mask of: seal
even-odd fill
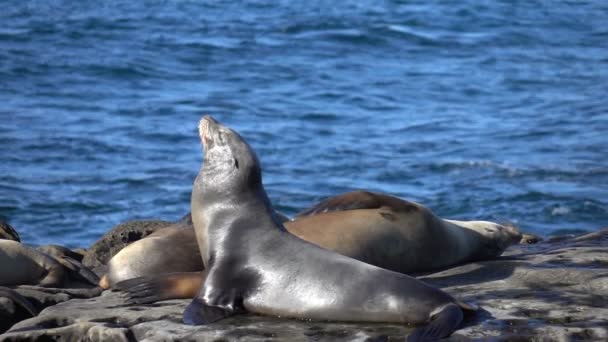
[[[458,221],[441,219],[430,210],[422,205],[385,194],[359,190],[328,198],[296,216],[295,220],[282,222],[286,229],[300,238],[325,248],[379,267],[407,274],[437,270],[463,263],[496,258],[510,245],[518,242],[522,236],[516,228],[485,221]],[[174,232],[168,228],[156,239],[149,241],[142,239],[126,247],[109,264],[109,270],[100,283],[103,288],[114,287],[127,292],[126,296],[135,303],[145,303],[174,298],[192,298],[196,293],[184,291],[200,287],[201,275],[185,273],[179,274],[173,272],[201,271],[203,267],[198,248],[190,242],[195,240],[193,226]],[[179,255],[184,255],[184,259],[177,260],[172,256],[158,258],[157,255],[171,255],[177,246],[180,250]],[[169,279],[163,279],[167,273],[173,273]],[[180,251],[186,248],[191,249],[187,254]],[[443,253],[437,254],[438,248]]]
[[[204,269],[192,223],[181,223],[156,231],[148,236],[125,247],[108,261],[108,272],[101,278],[99,286],[105,289],[113,287],[118,283],[126,280],[140,277],[177,272],[198,272]],[[190,294],[189,298],[194,297]]]
[[[262,172],[257,156],[248,144],[234,131],[221,125],[207,115],[200,121],[199,130],[204,149],[204,163],[193,185],[191,204],[192,218],[207,274],[198,294],[184,311],[183,323],[195,325],[210,323],[243,312],[303,319],[360,322],[390,322],[426,325],[415,330],[410,338],[415,340],[443,338],[450,335],[462,321],[464,309],[475,309],[442,291],[406,275],[377,267],[322,248],[290,234],[275,215],[262,183]]]
[[[0,280],[0,285],[4,286],[27,285],[37,285],[45,287],[60,287],[64,285],[72,278],[77,281],[81,281],[95,285],[99,280],[97,276],[77,261],[68,257],[56,258],[12,240],[0,240]]]

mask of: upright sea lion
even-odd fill
[[[8,286],[21,285],[37,285],[47,287],[59,287],[63,285],[72,277],[77,281],[81,281],[96,285],[99,280],[94,274],[78,262],[67,257],[56,258],[17,242],[9,240],[0,240],[0,285]]]
[[[406,275],[367,264],[322,248],[290,234],[276,217],[262,183],[261,167],[254,151],[237,133],[206,116],[200,121],[199,130],[204,149],[204,163],[193,186],[191,204],[192,218],[207,274],[198,295],[185,310],[183,320],[186,324],[207,324],[243,311],[267,315],[318,320],[428,324],[411,334],[414,339],[435,339],[449,336],[461,322],[463,315],[462,309],[474,309],[444,292]]]

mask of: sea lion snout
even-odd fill
[[[213,141],[213,130],[217,127],[218,123],[214,118],[209,115],[205,115],[200,119],[199,124],[199,135],[201,140],[205,147],[209,147]]]
[[[512,225],[503,225],[503,226],[508,234],[511,236],[513,244],[514,243],[519,242],[522,238],[522,234],[518,228]]]

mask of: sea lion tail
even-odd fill
[[[130,279],[122,281],[114,285],[113,288],[122,291],[122,295],[128,304],[146,304],[164,300],[175,299],[187,299],[195,297],[202,283],[204,272],[182,272],[176,273],[162,274],[154,276],[147,276]]]
[[[424,327],[418,328],[409,335],[407,340],[408,342],[421,341],[436,340],[447,337],[452,334],[463,320],[463,312],[459,305],[451,303],[436,311],[431,314],[430,323]]]

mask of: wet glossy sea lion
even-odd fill
[[[262,183],[261,167],[255,153],[238,134],[207,116],[199,124],[200,137],[205,149],[203,166],[193,186],[191,205],[192,218],[207,274],[199,293],[184,312],[183,321],[188,324],[207,324],[243,311],[275,316],[319,320],[365,322],[389,322],[415,324],[427,324],[411,334],[414,339],[435,339],[449,336],[461,322],[463,315],[462,309],[473,309],[444,292],[406,275],[377,267],[322,248],[290,234],[275,215]]]
[[[94,274],[78,262],[67,257],[56,258],[34,249],[15,241],[7,240],[0,240],[0,286],[28,285],[37,285],[47,287],[61,287],[72,277],[77,281],[81,281],[96,285],[99,280]]]

